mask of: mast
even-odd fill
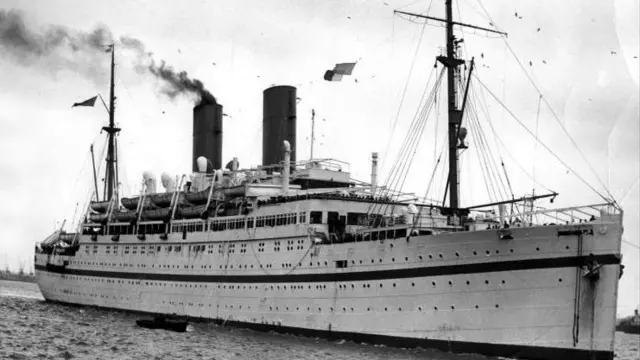
[[[118,196],[117,191],[117,177],[116,168],[117,164],[116,149],[116,134],[121,130],[115,126],[114,122],[115,110],[115,88],[114,84],[115,70],[115,44],[110,45],[111,53],[111,69],[110,90],[109,125],[101,128],[107,132],[108,140],[108,149],[106,161],[107,165],[105,172],[105,184],[107,196],[105,200],[112,200],[113,196]]]
[[[457,95],[457,83],[459,80],[459,66],[464,64],[464,60],[456,58],[456,54],[457,44],[463,40],[456,41],[453,31],[453,26],[456,25],[499,34],[506,35],[505,33],[494,30],[453,21],[452,8],[452,0],[445,0],[446,10],[446,19],[442,19],[419,14],[411,13],[397,10],[393,12],[397,13],[445,23],[446,27],[446,55],[437,57],[437,60],[447,68],[448,130],[449,160],[449,175],[448,179],[449,207],[453,209],[459,209],[459,183],[458,160],[458,136],[463,114],[462,110],[458,108]]]
[[[95,165],[95,161],[93,148],[93,144],[91,144],[90,149],[92,161],[93,175],[94,178],[95,192],[96,201],[99,201],[99,195],[97,181],[97,177]]]
[[[312,124],[311,131],[311,141],[310,156],[310,160],[314,159],[313,158],[314,137],[315,121],[315,111],[316,110],[312,109],[312,116],[311,120]]]
[[[456,81],[459,70],[458,67],[465,62],[456,58],[453,29],[452,8],[452,0],[446,0],[446,58],[439,55],[438,59],[447,69],[447,85],[448,107],[448,134],[449,156],[449,190],[450,198],[449,207],[455,209],[459,207],[459,193],[457,136],[458,131],[462,118],[462,113],[457,107],[457,85]]]

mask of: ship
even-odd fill
[[[640,334],[640,315],[637,308],[634,311],[634,315],[620,320],[616,326],[616,331],[618,331],[630,334]]]
[[[262,165],[243,169],[235,158],[222,167],[222,105],[204,97],[193,110],[193,173],[179,177],[167,174],[160,176],[164,191],[158,191],[155,174],[143,173],[140,194],[122,198],[119,193],[117,142],[120,129],[114,125],[114,45],[111,49],[111,79],[108,124],[103,129],[106,133],[105,182],[101,198],[97,187],[74,231],[57,230],[35,246],[35,270],[40,291],[47,301],[151,314],[155,316],[174,315],[245,328],[402,347],[434,348],[449,352],[528,359],[566,359],[613,360],[618,285],[621,269],[622,208],[612,198],[597,204],[556,208],[532,206],[544,198],[552,203],[558,193],[526,195],[492,203],[460,207],[459,160],[466,148],[467,94],[474,62],[462,59],[453,26],[470,26],[453,20],[451,0],[446,0],[445,19],[399,11],[395,12],[438,22],[446,27],[446,49],[437,58],[441,79],[446,78],[448,177],[446,198],[440,204],[405,194],[387,182],[378,182],[378,152],[371,155],[371,178],[364,182],[351,177],[349,164],[333,159],[296,160],[296,87],[284,85],[264,89]],[[498,30],[474,26],[475,30],[494,32]]]

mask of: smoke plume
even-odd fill
[[[35,30],[28,27],[21,12],[14,10],[0,10],[0,58],[4,57],[20,65],[49,69],[54,72],[62,69],[73,71],[99,84],[105,83],[108,79],[109,61],[105,58],[107,46],[113,44],[118,48],[131,51],[134,56],[133,63],[129,65],[140,74],[149,74],[161,81],[163,85],[161,92],[172,100],[181,95],[196,97],[196,101],[211,103],[216,101],[213,95],[206,89],[200,80],[191,78],[185,71],[177,71],[163,60],[157,61],[151,52],[147,52],[143,43],[138,39],[126,35],[116,41],[107,27],[99,24],[90,33],[55,25],[51,25],[41,30]]]
[[[197,79],[190,78],[186,71],[177,71],[163,60],[157,62],[151,52],[147,52],[145,46],[139,39],[128,36],[122,36],[119,41],[123,48],[130,50],[135,53],[136,57],[134,68],[140,73],[148,72],[164,82],[165,87],[160,91],[172,99],[182,94],[195,94],[201,103],[216,103],[215,97],[205,88],[203,83]]]

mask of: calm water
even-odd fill
[[[389,359],[454,360],[483,360],[498,359],[475,355],[450,354],[433,350],[388,348],[342,341],[330,341],[270,333],[263,333],[204,324],[190,325],[187,333],[175,333],[166,331],[141,329],[135,326],[135,321],[139,316],[118,311],[71,307],[44,302],[36,284],[4,281],[0,281],[0,359],[241,359],[303,359],[360,360]],[[639,360],[640,336],[616,333],[616,358],[622,360]]]

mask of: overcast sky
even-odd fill
[[[140,59],[164,62],[177,71],[186,70],[190,79],[199,79],[225,108],[223,164],[236,155],[242,167],[260,165],[262,144],[262,90],[272,85],[293,85],[299,89],[297,159],[308,159],[311,109],[316,109],[316,157],[333,157],[349,162],[352,175],[367,182],[372,150],[382,153],[381,179],[388,176],[444,40],[444,29],[433,23],[427,26],[393,15],[393,8],[444,17],[444,1],[150,1],[109,2],[101,1],[4,1],[0,2],[0,190],[3,205],[0,209],[0,266],[32,266],[33,244],[45,238],[65,218],[71,221],[78,203],[82,204],[92,186],[89,145],[94,142],[98,153],[105,142],[99,131],[109,117],[99,101],[94,108],[70,108],[72,104],[99,94],[108,100],[109,54],[99,51],[98,42],[116,39],[116,121],[123,129],[120,139],[121,180],[125,196],[138,189],[142,172],[181,174],[191,170],[193,95],[166,96],[167,83],[140,68]],[[602,201],[580,178],[604,195],[606,186],[625,210],[623,251],[626,270],[620,284],[619,313],[629,313],[639,304],[639,165],[638,4],[637,0],[503,1],[459,0],[453,12],[458,20],[484,27],[496,27],[509,33],[507,42],[481,31],[458,32],[466,58],[476,57],[478,77],[532,132],[571,168],[561,164],[508,114],[478,82],[471,82],[476,104],[485,103],[491,121],[480,115],[484,134],[492,139],[492,125],[509,151],[491,140],[496,161],[503,160],[516,196],[531,193],[536,182],[535,192],[558,191],[557,206],[598,203]],[[424,194],[444,139],[444,110],[429,120],[404,190]],[[491,201],[484,184],[476,138],[468,135],[470,149],[461,159],[461,203],[468,205]],[[323,80],[323,73],[336,63],[358,61],[352,76],[332,83]],[[428,196],[442,199],[444,172],[439,170]],[[141,54],[121,39],[138,39],[146,51]],[[527,78],[532,78],[550,106],[543,102],[538,112],[539,96]],[[27,35],[25,42],[16,38],[16,29]]]

